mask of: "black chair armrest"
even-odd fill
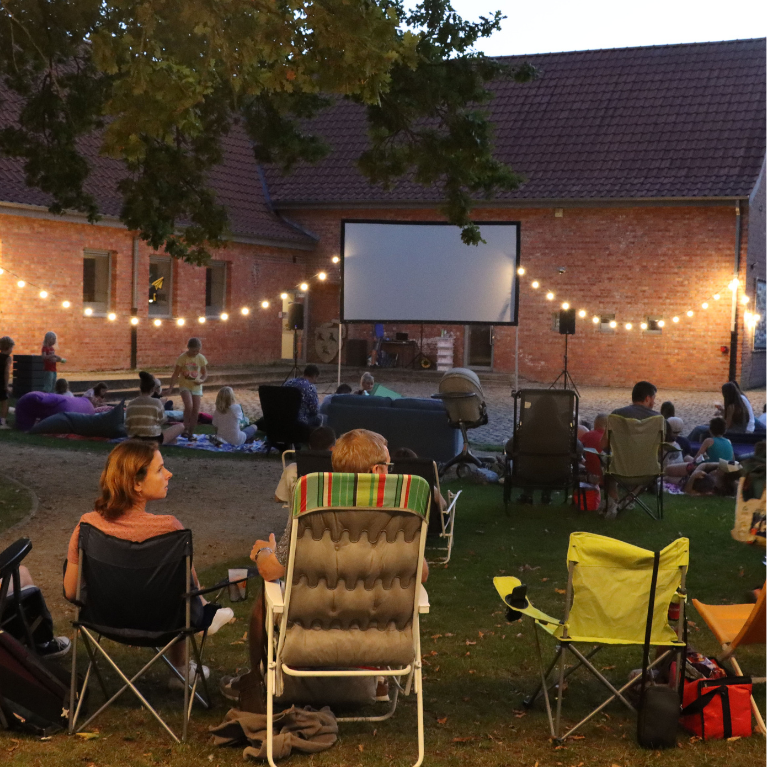
[[[257,568],[253,567],[247,569],[248,573],[247,577],[231,581],[227,578],[223,579],[216,584],[209,587],[191,590],[183,595],[187,597],[201,596],[205,594],[220,590],[228,586],[244,582],[259,575]]]

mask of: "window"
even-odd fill
[[[149,316],[166,317],[171,316],[172,262],[171,258],[151,257],[149,269]]]
[[[614,324],[615,322],[615,314],[602,314],[600,316],[599,331],[605,333],[615,333],[615,328]]]
[[[226,288],[227,266],[226,262],[220,261],[215,261],[206,267],[206,283],[205,296],[206,316],[217,316],[226,310]]]
[[[83,261],[83,307],[91,309],[94,314],[106,314],[110,307],[110,253],[103,251],[93,251],[85,250]]]
[[[661,317],[648,317],[646,321],[647,323],[647,328],[644,332],[648,334],[655,334],[657,335],[662,334],[663,325],[658,323],[664,322]]]

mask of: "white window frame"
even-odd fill
[[[159,262],[166,263],[170,266],[169,273],[169,285],[167,289],[168,300],[167,311],[164,313],[152,312],[153,304],[149,303],[147,294],[148,310],[148,315],[152,318],[171,318],[173,310],[173,285],[174,279],[173,258],[156,255],[150,256],[150,267],[153,262]]]
[[[102,301],[86,302],[83,295],[83,309],[90,308],[92,312],[91,316],[105,316],[111,311],[112,305],[112,253],[109,251],[90,249],[83,249],[83,265],[86,259],[102,260],[106,260],[107,267],[106,286],[106,301]],[[85,288],[83,279],[83,293]]]
[[[220,269],[223,273],[223,283],[222,288],[223,292],[221,306],[207,305],[207,294],[205,297],[205,316],[208,318],[217,318],[223,312],[227,312],[227,293],[229,274],[229,266],[228,262],[221,260],[211,260],[206,266],[206,294],[207,292],[207,271],[209,267],[211,270]]]

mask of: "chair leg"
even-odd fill
[[[417,707],[418,746],[418,760],[413,767],[420,767],[423,761],[425,749],[424,736],[424,722],[423,699],[422,672],[420,664],[417,664],[415,671],[415,680]]]
[[[72,644],[72,651],[70,689],[70,693],[68,717],[68,733],[72,736],[75,717],[75,702],[77,683],[77,641],[79,630],[75,628]]]
[[[561,708],[563,696],[564,680],[564,663],[565,649],[564,645],[561,649],[559,660],[559,678],[556,708],[556,713],[554,739],[557,741],[561,739],[559,737],[561,730]]]
[[[763,736],[767,736],[767,727],[765,726],[765,722],[763,718],[753,695],[751,697],[751,705],[752,711],[757,723],[757,727]],[[737,676],[743,676],[742,671],[733,655],[728,659]]]
[[[189,705],[190,663],[190,647],[189,634],[186,634],[184,638],[184,704],[182,726],[182,734],[181,741],[185,742],[187,738]]]

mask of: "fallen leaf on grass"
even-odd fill
[[[98,739],[100,733],[93,732],[77,732],[76,735],[84,740]]]
[[[733,736],[728,738],[727,737],[727,742],[731,742],[735,741],[740,740],[742,736]]]
[[[610,666],[606,666],[600,667],[602,671],[613,670],[617,667],[614,665],[608,665]]]
[[[442,634],[434,634],[436,635],[432,635],[431,638],[436,641],[437,639],[442,637]]]
[[[469,670],[468,674],[474,674],[477,672],[474,670]]]
[[[522,718],[526,716],[528,712],[521,710],[512,710],[513,715],[514,714],[515,718]]]
[[[581,735],[574,735],[569,737],[572,740],[584,740],[585,738],[585,736]]]
[[[541,582],[546,582],[550,579],[547,577],[543,577],[545,578],[541,578]]]
[[[445,717],[437,719],[438,724],[443,725],[447,722],[448,718],[446,715]]]
[[[555,592],[559,594],[566,594],[566,590],[564,589],[554,588]]]
[[[457,737],[453,738],[453,742],[458,743],[462,743],[471,742],[477,740],[477,738],[472,736],[467,736],[463,737]]]
[[[475,645],[478,643],[476,641],[472,641],[467,639],[464,643],[468,646]]]
[[[452,637],[455,635],[452,633],[445,633],[444,636],[447,637]]]
[[[429,653],[430,656],[434,656],[438,655],[438,652],[433,650]]]
[[[358,750],[361,752],[365,751],[364,750],[364,746],[363,744],[359,744],[358,746]]]

